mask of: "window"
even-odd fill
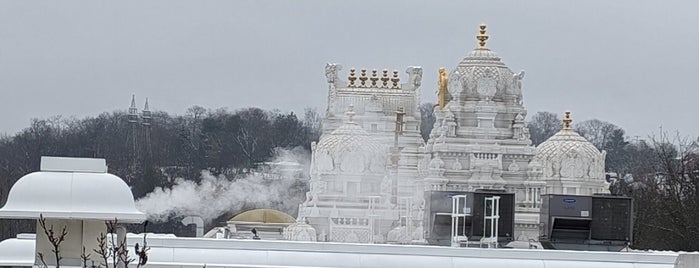
[[[371,124],[371,132],[378,132],[378,125],[376,124]]]

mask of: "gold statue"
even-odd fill
[[[444,67],[440,67],[442,68],[439,68],[439,79],[438,100],[438,108],[443,109],[447,103],[447,94],[448,76]]]

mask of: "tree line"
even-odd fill
[[[109,172],[123,178],[131,188],[136,199],[144,196],[157,187],[170,187],[174,183],[172,179],[179,177],[190,180],[201,180],[201,170],[207,170],[215,175],[223,175],[233,179],[251,171],[257,163],[267,161],[273,156],[275,148],[292,148],[301,147],[310,151],[310,142],[319,139],[321,118],[314,109],[305,109],[304,115],[299,116],[292,112],[287,113],[251,108],[229,111],[224,109],[210,110],[197,106],[188,109],[185,115],[171,115],[165,112],[152,112],[152,122],[148,125],[137,122],[129,123],[126,111],[117,111],[79,119],[55,117],[47,119],[33,119],[28,127],[15,134],[0,137],[0,206],[4,205],[12,185],[24,175],[39,170],[41,156],[87,157],[106,159]],[[34,232],[34,221],[0,220],[0,241],[22,232]],[[169,231],[177,227],[153,224],[154,228],[166,228],[162,231]]]
[[[210,110],[194,105],[183,115],[171,115],[165,112],[154,112],[151,124],[128,123],[126,111],[117,111],[80,119],[55,117],[47,119],[34,119],[29,126],[16,134],[0,137],[0,205],[4,204],[11,186],[22,176],[39,169],[40,156],[65,156],[106,158],[110,172],[126,180],[131,187],[135,198],[140,198],[158,187],[171,187],[173,182],[169,178],[181,177],[190,180],[199,180],[202,169],[231,178],[246,174],[258,163],[270,160],[276,148],[289,148],[302,147],[309,151],[311,141],[317,141],[320,135],[322,117],[313,109],[306,109],[302,118],[295,114],[251,108],[229,111],[223,109]],[[634,247],[675,250],[698,250],[699,227],[699,159],[697,140],[662,134],[645,140],[631,140],[622,128],[611,123],[595,119],[576,123],[573,128],[600,150],[607,151],[606,170],[610,176],[612,194],[634,197]],[[563,123],[558,115],[548,112],[537,112],[526,121],[534,145],[538,145],[560,130]],[[34,221],[0,220],[0,241],[21,232],[33,232]],[[432,103],[423,103],[420,107],[422,115],[421,134],[426,141],[435,121]],[[153,231],[173,232],[178,224],[157,226]]]

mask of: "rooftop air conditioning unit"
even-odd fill
[[[540,243],[548,249],[617,251],[627,246],[632,241],[632,198],[603,195],[584,196],[549,194],[550,195],[542,195],[542,204],[540,212]]]

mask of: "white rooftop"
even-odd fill
[[[457,248],[428,246],[330,243],[290,241],[240,240],[149,236],[147,240],[150,248],[148,267],[232,267],[468,267],[569,268],[604,268],[608,267],[637,268],[671,268],[687,266],[675,266],[679,253],[637,253],[502,249]],[[5,240],[0,243],[0,250],[5,246],[22,246],[24,251],[12,257],[0,253],[0,266],[9,264],[12,258],[21,261],[15,266],[31,266],[33,262],[33,240],[28,237]],[[127,239],[130,248],[136,243],[142,243],[142,235],[128,234]],[[22,245],[25,241],[32,244]]]
[[[7,202],[0,210],[0,218],[29,219],[35,219],[42,215],[46,218],[63,219],[102,220],[112,220],[116,218],[122,222],[143,222],[147,216],[135,208],[133,196],[129,187],[122,179],[114,175],[106,173],[107,169],[104,159],[69,158],[57,157],[42,157],[41,170],[24,176],[15,183],[9,193]]]

